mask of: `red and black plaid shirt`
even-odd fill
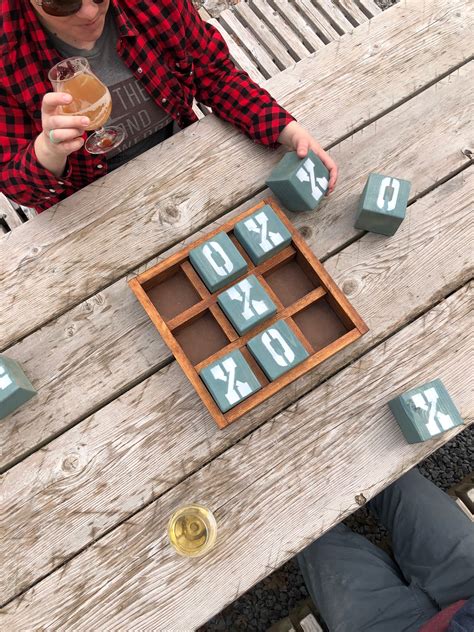
[[[135,2],[128,0],[112,0],[119,34],[117,52],[136,78],[141,81],[151,97],[183,127],[197,120],[192,108],[193,98],[211,107],[217,116],[232,123],[255,141],[271,146],[275,144],[281,131],[293,118],[267,92],[252,81],[245,72],[237,70],[229,58],[227,46],[217,30],[202,21],[190,0],[162,0]],[[42,211],[106,173],[107,163],[104,156],[92,156],[83,148],[69,156],[65,175],[59,179],[40,165],[36,157],[33,144],[41,129],[41,104],[44,94],[53,90],[47,78],[49,69],[62,58],[49,41],[29,0],[0,0],[2,26],[0,36],[0,162],[1,190],[13,200]]]

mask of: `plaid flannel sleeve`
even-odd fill
[[[34,139],[37,133],[29,116],[4,89],[0,87],[0,159],[1,189],[6,196],[20,204],[32,207],[55,204],[60,200],[67,187],[69,174],[60,179],[46,169],[38,162],[34,148]]]
[[[247,73],[237,69],[230,59],[227,45],[219,32],[211,25],[204,22],[192,4],[192,0],[182,0],[185,6],[182,13],[185,24],[188,53],[193,57],[195,81],[197,91],[196,100],[211,107],[216,115],[231,123],[257,142],[274,147],[283,128],[295,118],[278,104],[267,91],[251,80]]]

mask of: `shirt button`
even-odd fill
[[[138,75],[139,74],[142,74],[143,72],[143,70],[140,66],[137,70]]]
[[[161,101],[161,102],[164,106],[167,102],[168,104],[168,99],[166,98],[162,98]]]
[[[102,169],[103,167],[103,165],[102,164],[98,164],[96,168],[98,169]]]
[[[58,185],[63,186],[64,184],[64,182],[60,181],[58,181]]]
[[[51,199],[50,196],[46,196],[43,198],[47,200]]]
[[[54,193],[56,192],[55,189],[50,188],[49,191],[49,192]]]

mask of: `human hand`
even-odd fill
[[[83,135],[90,122],[89,118],[77,115],[63,114],[61,112],[60,107],[71,103],[72,97],[70,94],[58,92],[46,93],[42,102],[42,125],[45,144],[44,146],[50,154],[65,157],[81,148],[84,143]]]
[[[311,135],[308,131],[295,121],[291,121],[282,131],[278,139],[279,143],[296,152],[299,158],[304,158],[310,149],[317,155],[329,171],[329,183],[326,195],[329,195],[334,190],[338,174],[338,168],[335,162],[321,146]]]

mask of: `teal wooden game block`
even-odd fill
[[[251,215],[237,223],[234,228],[235,235],[246,251],[255,265],[258,265],[278,252],[283,249],[291,243],[291,234],[269,205],[265,205]]]
[[[238,333],[242,335],[261,322],[270,316],[276,313],[277,308],[261,284],[254,275],[250,275],[228,289],[217,297],[218,303],[229,319]]]
[[[226,233],[219,233],[206,242],[190,251],[189,257],[192,264],[210,291],[214,292],[237,278],[246,272],[248,266],[245,260],[241,255]]]
[[[261,389],[261,385],[240,351],[236,350],[219,359],[219,360],[201,370],[199,374],[201,378],[222,412],[226,412],[230,409],[256,392]]]
[[[388,404],[398,423],[408,443],[416,443],[428,440],[458,425],[462,425],[463,421],[441,380],[437,379],[406,392],[391,400]]]
[[[285,206],[289,211],[309,211],[314,210],[322,199],[328,188],[329,180],[329,172],[319,158],[310,150],[305,158],[298,158],[296,152],[288,152],[273,170],[265,183]]]
[[[37,393],[23,372],[19,364],[15,361],[4,356],[0,356],[0,419],[5,417],[33,397]]]
[[[355,228],[389,236],[394,235],[405,217],[408,202],[411,182],[375,173],[370,173],[361,197],[355,223]]]
[[[295,335],[284,321],[280,320],[270,327],[250,340],[247,345],[252,354],[269,379],[273,381],[307,358],[309,354]]]

